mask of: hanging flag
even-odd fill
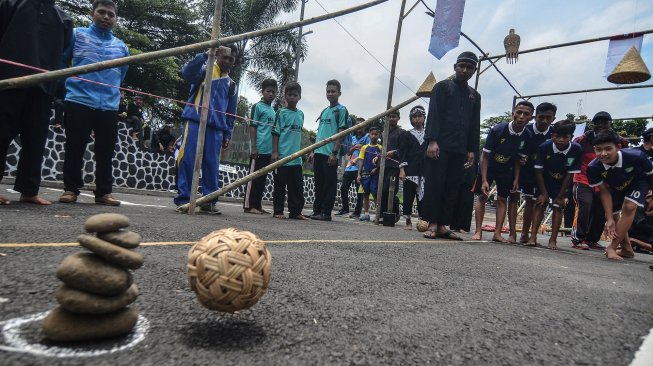
[[[434,18],[430,43],[429,48],[429,52],[434,55],[437,59],[441,59],[447,52],[457,47],[459,43],[462,22],[465,3],[465,0],[438,0],[437,3]]]
[[[604,77],[607,78],[619,63],[630,48],[634,46],[639,53],[641,53],[643,38],[643,33],[634,33],[626,35],[613,37],[610,39],[604,72]]]

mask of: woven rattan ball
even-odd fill
[[[428,228],[429,224],[427,221],[423,220],[418,220],[416,227],[419,232],[425,232]]]
[[[204,237],[191,248],[188,255],[188,276],[191,287],[196,294],[199,301],[205,308],[226,312],[233,312],[250,307],[257,303],[266,291],[270,281],[272,260],[271,255],[264,242],[253,233],[232,228],[228,228],[212,232]]]

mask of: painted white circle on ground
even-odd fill
[[[0,350],[27,353],[39,356],[54,357],[62,358],[69,357],[92,357],[110,353],[116,353],[133,347],[144,339],[149,327],[149,323],[147,319],[141,315],[139,315],[138,321],[131,333],[117,344],[107,344],[106,346],[91,349],[79,347],[66,347],[55,345],[49,345],[36,342],[25,337],[28,332],[23,329],[32,323],[39,322],[45,318],[50,311],[34,314],[1,322],[2,330],[2,334],[6,346],[0,345]]]

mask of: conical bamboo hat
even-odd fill
[[[643,82],[651,78],[651,75],[647,67],[636,48],[633,45],[626,53],[619,63],[607,78],[608,81],[615,84],[631,84]]]
[[[436,83],[436,80],[434,75],[431,71],[425,80],[416,93],[417,96],[422,97],[430,97],[432,90]]]

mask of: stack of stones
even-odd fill
[[[129,270],[139,269],[143,263],[143,256],[131,250],[139,246],[141,242],[141,236],[125,229],[129,226],[129,219],[123,215],[108,213],[91,216],[85,223],[85,230],[98,236],[80,235],[78,238],[79,244],[93,253],[81,252],[67,256],[57,269],[56,277],[64,283],[56,290],[55,296],[59,306],[50,312],[44,320],[42,326],[43,335],[49,340],[67,342],[95,340],[113,337],[129,333],[137,323],[138,310],[126,307],[135,301],[139,292]]]

